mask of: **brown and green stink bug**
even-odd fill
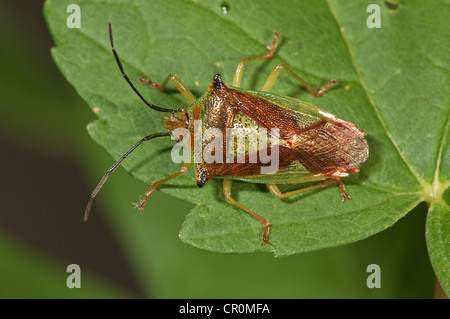
[[[240,89],[243,68],[245,63],[257,60],[270,59],[274,54],[279,33],[274,32],[273,40],[268,52],[260,56],[243,59],[238,63],[231,88],[223,83],[220,74],[215,75],[204,95],[197,100],[176,75],[169,75],[161,85],[141,77],[138,82],[144,82],[163,92],[169,80],[173,82],[190,105],[187,109],[183,107],[173,110],[159,107],[147,102],[134,86],[124,71],[113,43],[111,24],[109,24],[109,32],[112,51],[123,76],[131,87],[145,104],[155,110],[169,113],[163,120],[163,126],[169,133],[157,133],[144,137],[117,161],[104,176],[91,195],[85,213],[86,220],[95,197],[112,171],[137,147],[143,142],[157,137],[172,136],[179,142],[189,141],[191,158],[185,162],[179,171],[168,177],[153,183],[137,207],[142,211],[149,196],[163,184],[185,173],[194,164],[196,183],[200,188],[210,179],[214,177],[224,178],[223,192],[229,202],[255,218],[264,226],[262,240],[263,244],[269,243],[268,236],[270,229],[270,223],[267,219],[236,201],[231,195],[232,179],[249,182],[266,184],[273,195],[279,198],[285,198],[306,191],[336,183],[340,189],[343,201],[349,199],[344,186],[340,179],[358,171],[360,166],[368,157],[368,145],[365,138],[365,132],[359,129],[353,124],[343,120],[312,105],[293,98],[270,93],[271,89],[282,70],[284,70],[302,84],[312,94],[317,97],[325,93],[327,89],[337,83],[334,79],[317,91],[284,65],[277,65],[270,74],[261,91],[253,91]],[[210,151],[216,161],[209,161],[202,158],[196,160],[196,153],[205,151],[216,137],[211,135],[200,137],[200,142],[195,142],[198,133],[204,133],[212,128],[222,136],[219,140],[226,148],[216,147]],[[264,142],[262,134],[267,130],[271,132],[265,143],[260,142],[252,144],[249,139],[239,142],[232,141],[227,134],[232,128],[236,132],[252,132]],[[322,181],[314,185],[285,193],[280,192],[277,185],[309,182]],[[268,154],[277,159],[276,170],[261,172],[269,165],[263,154]],[[236,149],[240,147],[245,150],[239,154]]]

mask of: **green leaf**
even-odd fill
[[[427,227],[426,236],[429,255],[439,281],[444,290],[446,290],[446,294],[449,295],[448,287],[450,287],[450,235],[449,237],[450,229],[450,215],[448,212],[448,206],[443,205],[436,203],[431,206],[427,218]]]
[[[361,172],[343,180],[353,201],[341,202],[338,188],[332,187],[297,196],[282,201],[272,197],[264,186],[233,182],[233,195],[238,201],[272,221],[271,245],[261,246],[262,227],[258,222],[225,201],[220,180],[211,180],[201,190],[196,187],[192,172],[168,183],[161,191],[196,204],[184,222],[180,234],[181,240],[200,248],[220,252],[242,252],[273,251],[275,255],[282,256],[345,244],[366,238],[391,226],[421,202],[426,200],[430,207],[438,207],[442,216],[448,216],[448,203],[442,195],[449,185],[449,67],[447,19],[439,5],[425,1],[411,1],[393,8],[377,1],[380,8],[381,28],[369,29],[365,23],[368,17],[367,6],[375,1],[257,1],[226,1],[227,11],[223,11],[224,2],[200,0],[130,1],[99,2],[78,1],[81,11],[81,29],[69,29],[66,25],[68,1],[47,1],[45,11],[48,23],[56,44],[52,54],[61,71],[100,118],[89,125],[88,131],[116,160],[141,138],[151,133],[163,131],[160,124],[162,114],[147,109],[122,78],[110,50],[107,25],[110,20],[113,26],[115,45],[127,73],[134,82],[140,74],[160,83],[168,74],[175,73],[196,96],[201,96],[215,73],[220,73],[227,85],[231,84],[234,69],[239,59],[263,53],[270,42],[273,29],[284,32],[275,56],[271,61],[249,63],[245,68],[242,87],[259,90],[275,64],[284,63],[314,86],[319,87],[334,77],[340,82],[339,86],[318,99],[311,96],[286,74],[282,74],[272,91],[304,100],[355,124],[366,131],[370,150],[369,160],[362,166]],[[123,162],[123,167],[138,179],[148,184],[178,171],[180,166],[169,161],[173,140],[156,139],[140,147]],[[449,275],[442,258],[448,255],[448,224],[436,225],[430,222],[427,231],[428,246],[435,270],[447,294]],[[137,85],[140,92],[153,104],[174,109],[186,103],[170,84],[170,92],[164,93],[143,85]]]

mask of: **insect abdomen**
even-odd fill
[[[368,145],[363,133],[352,123],[334,117],[330,119],[327,118],[287,140],[287,144],[297,153],[297,158],[303,166],[313,173],[340,177],[346,176],[350,173],[357,172],[362,163],[368,158]]]

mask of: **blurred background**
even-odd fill
[[[138,249],[122,227],[107,216],[113,212],[136,214],[130,205],[148,188],[120,169],[104,188],[95,205],[96,217],[84,224],[82,217],[89,194],[114,160],[88,137],[86,125],[96,117],[59,72],[50,55],[53,44],[42,13],[43,1],[16,0],[0,2],[0,151],[1,180],[0,185],[0,298],[266,298],[433,298],[435,280],[427,253],[424,234],[426,206],[422,204],[389,229],[368,239],[347,246],[276,259],[271,254],[229,255],[215,254],[190,247],[178,240],[178,232],[185,217],[192,205],[159,192],[151,196],[154,212],[167,212],[158,215],[149,210],[136,222],[149,224],[149,234],[137,234],[149,250]],[[381,289],[369,289],[366,285],[368,264],[378,264],[381,268]],[[66,284],[68,264],[78,264],[81,269],[81,289],[69,289]]]

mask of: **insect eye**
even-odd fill
[[[180,112],[184,113],[185,111],[185,106],[184,108],[183,106],[179,108],[178,111],[179,112]]]

